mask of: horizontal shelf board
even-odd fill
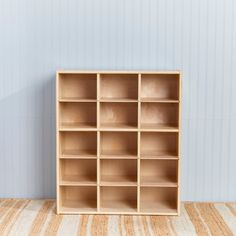
[[[143,159],[162,159],[175,160],[179,160],[178,155],[175,154],[175,153],[159,151],[144,151],[142,152],[141,150],[140,158]]]
[[[117,159],[137,159],[137,154],[134,152],[125,152],[109,151],[102,151],[100,157],[102,159],[114,159],[112,158]]]
[[[177,214],[177,208],[174,207],[167,203],[163,202],[159,202],[145,201],[141,201],[140,204],[140,211],[143,212],[147,212],[151,213],[152,212],[158,214]]]
[[[95,186],[97,185],[96,176],[91,176],[75,175],[64,175],[61,180],[60,183],[61,186]]]
[[[140,179],[140,185],[143,186],[149,186],[166,187],[176,187],[178,186],[177,182],[178,181],[170,178],[172,177],[162,176],[141,176]]]
[[[96,150],[67,150],[63,152],[62,153],[60,157],[62,159],[90,159],[90,158],[92,159],[96,159],[97,157],[97,155]]]
[[[107,160],[119,159],[132,160],[136,160],[139,158],[136,156],[102,156],[104,155],[100,156],[100,159]]]
[[[143,130],[150,130],[148,129],[155,131],[171,132],[177,132],[179,130],[177,126],[173,125],[163,124],[141,124],[141,125],[140,129]]]
[[[137,186],[137,180],[136,176],[130,176],[112,175],[102,175],[101,178],[100,185],[103,186]]]
[[[102,127],[97,130],[99,131],[109,131],[114,132],[112,131],[117,132],[138,132],[138,129],[136,128],[102,128]]]
[[[94,159],[98,159],[97,158],[96,156],[90,156],[92,157],[88,156],[87,157],[85,156],[61,156],[60,159],[92,159],[90,160]]]
[[[134,186],[138,186],[137,183],[138,182],[127,182],[129,181],[125,182],[117,182],[113,181],[115,182],[107,181],[101,181],[99,186],[116,187],[114,186],[121,187],[125,187]]]
[[[134,211],[136,212],[132,212],[132,216],[133,215],[141,216],[139,215],[148,216],[146,215],[153,216],[178,216],[178,212],[176,211],[167,213],[165,212],[145,212],[147,211],[140,212]],[[89,214],[98,215],[121,215],[119,214],[126,215],[131,215],[131,213],[127,211],[122,211],[124,212],[119,211],[119,209],[118,209],[115,211],[96,211],[96,209],[93,211],[89,211]],[[60,209],[58,213],[58,214],[73,215],[87,215],[88,213],[88,211],[65,211],[63,208],[62,210]]]
[[[135,124],[131,124],[117,123],[101,123],[100,125],[100,129],[129,129],[127,130],[132,129],[136,129],[139,127]]]
[[[136,201],[120,200],[115,200],[109,201],[101,200],[101,212],[137,212],[137,203]]]
[[[80,98],[61,98],[57,101],[62,102],[96,102],[97,100],[96,99],[92,99]]]
[[[141,159],[144,160],[156,160],[154,159],[159,160],[179,160],[179,158],[178,157],[164,156],[141,156]]]
[[[129,99],[123,98],[125,99],[119,98],[109,98],[93,99],[89,99],[71,98],[61,98],[57,101],[62,102],[69,102],[88,103],[105,102],[103,103],[109,102],[114,103],[112,102],[123,103],[130,103],[145,102],[162,103],[177,103],[181,102],[179,100],[171,99],[146,98],[142,98],[141,100],[135,99]]]
[[[82,123],[76,122],[66,123],[64,122],[60,124],[60,130],[81,130],[79,129],[87,130],[96,130],[97,126],[96,128],[96,123]]]
[[[96,201],[88,200],[81,201],[69,200],[65,200],[67,201],[63,201],[63,206],[62,204],[61,211],[64,212],[72,213],[87,212],[92,212],[97,211],[97,203]]]
[[[76,128],[70,127],[72,128],[67,127],[69,128],[63,127],[58,129],[60,130],[58,131],[72,131],[70,132],[82,131],[80,132],[85,131],[85,132],[88,131],[98,131],[97,128],[82,128],[74,127]]]
[[[98,101],[103,102],[120,102],[129,103],[133,103],[138,102],[138,99],[121,98],[100,98],[100,100]]]
[[[179,132],[179,129],[168,126],[159,126],[152,125],[148,126],[143,126],[140,128],[134,127],[130,128],[130,126],[124,127],[120,126],[122,127],[102,127],[98,128],[96,127],[88,126],[88,128],[83,127],[83,128],[76,126],[60,126],[59,131],[112,131],[123,132],[127,131],[132,132],[136,132],[140,131],[147,132]]]
[[[97,183],[91,181],[91,182],[88,181],[80,182],[64,181],[60,181],[59,185],[62,186],[97,186]]]
[[[129,156],[125,155],[123,156],[119,156],[113,155],[115,156],[107,155],[109,156],[104,155],[100,155],[100,159],[106,160],[113,159],[118,159],[131,160],[129,159],[135,160],[139,158],[136,156]]]
[[[179,100],[173,99],[167,99],[153,98],[141,98],[141,100],[139,101],[143,102],[147,102],[162,103],[179,103]]]

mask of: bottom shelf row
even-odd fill
[[[58,213],[70,214],[77,213],[95,212],[110,213],[112,212],[117,213],[121,213],[138,212],[138,198],[137,200],[138,191],[137,187],[110,187],[104,186],[100,187],[100,196],[97,192],[97,186],[60,186],[60,199]],[[177,209],[178,201],[177,197],[178,187],[140,187],[140,212],[147,213],[170,214],[177,214]],[[100,201],[96,200],[99,195]],[[100,209],[98,208],[98,204],[100,205]]]

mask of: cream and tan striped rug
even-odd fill
[[[183,203],[181,207],[181,216],[177,217],[153,216],[113,216],[103,215],[99,216],[89,215],[73,215],[61,216],[55,214],[55,200],[24,200],[2,199],[0,202],[0,235],[51,235],[61,235],[66,236],[81,235],[95,235],[100,236],[107,235],[111,236],[122,235],[179,235],[184,236],[201,235],[211,235],[215,236],[230,235],[236,235],[236,203]]]

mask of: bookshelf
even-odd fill
[[[57,167],[57,214],[122,214],[145,215],[178,215],[180,211],[180,153],[181,77],[179,71],[58,71],[56,82],[56,109]]]

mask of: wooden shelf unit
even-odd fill
[[[180,164],[181,76],[179,71],[58,71],[56,82],[56,108],[57,124],[56,128],[57,146],[57,214],[122,214],[145,215],[178,215],[180,211]]]

